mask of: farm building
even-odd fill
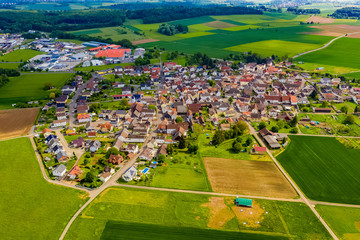
[[[246,199],[237,197],[234,201],[234,204],[237,206],[252,207],[252,200],[250,199]]]
[[[252,148],[250,153],[256,155],[261,155],[266,154],[266,147],[254,147],[253,150]]]
[[[274,149],[278,149],[282,147],[281,146],[273,135],[267,135],[263,137],[263,138],[270,147],[270,148]]]

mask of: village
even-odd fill
[[[288,134],[300,134],[307,131],[321,131],[327,134],[335,134],[335,130],[351,133],[352,127],[340,122],[333,125],[318,121],[316,116],[354,112],[359,112],[360,88],[353,87],[337,78],[314,78],[306,73],[298,73],[287,69],[288,63],[275,64],[269,60],[267,64],[238,64],[234,70],[231,62],[219,62],[215,69],[207,69],[202,66],[182,66],[174,62],[166,62],[161,66],[118,66],[93,72],[91,78],[86,80],[80,75],[75,76],[70,85],[63,86],[61,95],[43,107],[37,128],[36,143],[49,175],[55,179],[86,188],[97,188],[107,181],[120,169],[124,171],[119,182],[136,184],[140,181],[150,181],[157,167],[166,166],[165,159],[173,159],[170,152],[181,150],[179,146],[186,141],[190,142],[195,128],[202,128],[208,139],[218,130],[226,132],[239,122],[245,122],[256,130],[266,145],[265,147],[253,140],[241,150],[256,155],[266,155],[267,148],[277,153],[287,145]],[[110,54],[105,61],[115,61],[110,55],[119,51],[106,46],[89,49],[97,54]],[[356,109],[350,109],[354,104]],[[126,54],[126,50],[120,49]]]

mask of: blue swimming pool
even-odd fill
[[[149,170],[150,169],[146,167],[142,172],[142,174],[146,174]]]

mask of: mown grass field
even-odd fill
[[[296,61],[301,61],[305,63],[305,64],[300,65],[301,67],[309,70],[313,70],[319,67],[324,67],[324,70],[329,72],[338,73],[338,74],[355,71],[360,71],[360,48],[359,50],[360,39],[356,38],[342,38],[335,41],[330,45],[326,48],[321,50],[304,55],[296,59]]]
[[[291,141],[286,150],[277,157],[278,160],[306,195],[311,199],[321,201],[360,204],[360,184],[359,186],[360,176],[358,173],[360,169],[360,150],[356,149],[348,149],[335,138],[329,137],[290,136]]]
[[[81,191],[51,184],[45,181],[42,175],[32,146],[28,138],[19,138],[14,140],[0,141],[0,159],[1,165],[0,172],[2,179],[0,186],[0,212],[1,218],[0,235],[0,239],[58,239],[70,218],[85,201],[86,196]]]
[[[338,237],[343,240],[353,240],[360,239],[360,208],[343,207],[323,205],[316,205],[316,208],[319,213],[328,224]]]
[[[23,50],[16,50],[9,53],[5,54],[2,56],[0,56],[0,62],[23,62],[28,60],[40,54],[44,54],[42,52],[29,49],[25,49]]]
[[[0,109],[11,108],[11,104],[33,100],[40,100],[48,98],[50,93],[52,90],[48,91],[44,90],[44,85],[47,83],[52,83],[56,90],[60,88],[74,75],[70,73],[58,73],[54,74],[48,73],[50,74],[31,74],[23,75],[16,77],[10,78],[10,82],[1,88],[0,89]]]
[[[171,188],[204,191],[211,191],[211,187],[207,177],[206,171],[203,165],[202,161],[197,155],[193,155],[182,152],[178,152],[171,157],[166,160],[166,166],[163,166],[156,168],[154,176],[149,186],[156,187]]]
[[[195,233],[194,228],[199,229],[198,236],[204,233],[203,229],[209,229],[221,231],[244,232],[258,234],[266,234],[266,236],[248,235],[245,239],[294,239],[332,239],[321,224],[306,205],[299,203],[269,201],[263,200],[254,200],[252,208],[245,208],[235,207],[233,203],[234,197],[220,197],[195,194],[127,188],[118,188],[114,187],[105,191],[92,202],[74,222],[65,238],[70,239],[106,239],[124,234],[130,237],[128,233],[138,224],[153,224],[152,231],[141,231],[144,235],[156,233],[160,229],[169,233],[168,237],[173,236],[169,232],[175,227],[181,232],[188,228],[192,228],[189,233]],[[120,226],[108,221],[120,221],[128,226],[124,233]],[[153,239],[163,239],[161,232],[159,236],[153,235]],[[234,239],[232,238],[218,238],[220,239]],[[236,239],[241,239],[239,234]],[[197,239],[195,235],[191,239]]]

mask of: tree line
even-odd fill
[[[21,75],[20,74],[20,72],[16,70],[12,69],[4,69],[0,68],[0,87],[2,87],[7,84],[10,80],[9,81],[9,77],[13,77]]]
[[[321,13],[320,9],[312,8],[314,9],[302,9],[295,7],[288,7],[287,10],[287,12],[290,12],[298,15],[307,14],[319,14]]]
[[[206,7],[195,7],[173,6],[168,7],[156,8],[149,9],[145,9],[130,11],[127,12],[127,17],[130,19],[142,19],[144,24],[164,22],[189,18],[199,17],[209,15],[233,15],[256,14],[263,14],[262,11],[254,8],[246,7]]]

